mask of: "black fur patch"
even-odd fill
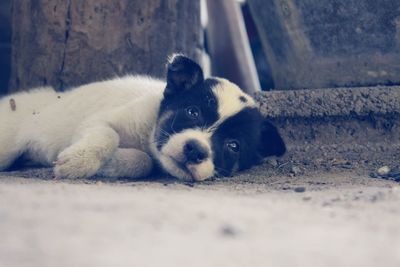
[[[183,90],[167,97],[165,97],[161,103],[159,114],[159,118],[162,118],[164,114],[170,114],[160,125],[159,123],[156,133],[157,148],[160,149],[168,140],[170,135],[181,132],[184,130],[192,128],[208,128],[219,119],[218,110],[218,103],[211,89],[219,82],[215,79],[207,79],[202,83],[189,90]],[[196,108],[199,112],[199,116],[196,118],[190,117],[188,113],[188,108]]]
[[[262,158],[269,156],[280,156],[284,154],[286,150],[284,142],[275,126],[274,126],[260,114],[259,110],[255,108],[246,108],[224,121],[217,129],[212,136],[212,147],[214,155],[214,164],[217,171],[220,175],[227,176],[238,170],[243,170],[249,168],[254,165],[259,163]],[[239,147],[238,151],[231,150],[228,145],[231,141],[235,141]]]
[[[262,121],[262,117],[256,108],[246,108],[222,123],[213,134],[212,139],[212,145],[214,156],[214,163],[218,173],[224,176],[230,175],[237,170],[242,170],[250,167],[258,162],[260,158],[257,152],[257,146],[259,145],[260,135],[260,130]],[[232,151],[227,144],[231,141],[236,141],[239,146],[239,151]]]
[[[247,100],[244,96],[240,96],[239,99],[242,103],[246,103],[247,101]]]

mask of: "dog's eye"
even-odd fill
[[[226,145],[228,149],[234,152],[239,152],[240,148],[239,142],[236,140],[230,140],[226,142]]]
[[[186,109],[186,113],[188,117],[192,119],[196,119],[198,118],[200,114],[200,110],[196,107],[192,106]]]

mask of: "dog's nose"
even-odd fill
[[[203,161],[208,157],[208,150],[197,141],[195,140],[190,140],[185,144],[183,152],[185,156],[188,163],[193,163],[197,164],[202,162]]]

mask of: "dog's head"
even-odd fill
[[[225,79],[217,78],[204,79],[201,67],[189,58],[181,55],[174,55],[169,61],[167,68],[167,82],[160,108],[158,120],[153,135],[152,150],[164,169],[173,176],[187,180],[203,180],[215,176],[228,176],[238,170],[246,169],[259,162],[264,157],[276,155],[281,156],[286,150],[285,145],[275,126],[263,118],[259,111],[255,102],[250,96],[241,91],[239,87]]]

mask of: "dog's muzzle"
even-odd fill
[[[206,147],[202,146],[198,141],[194,140],[190,140],[184,145],[183,152],[183,156],[185,157],[184,161],[187,163],[192,164],[199,164],[204,161],[209,157],[209,153]]]

